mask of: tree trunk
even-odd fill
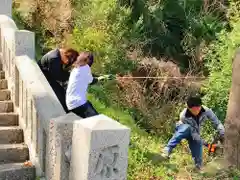
[[[238,50],[234,59],[232,67],[232,82],[228,104],[227,114],[225,124],[226,131],[225,138],[225,159],[229,166],[234,167],[240,169],[240,50]]]

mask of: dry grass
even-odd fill
[[[190,93],[194,93],[198,92],[202,82],[195,77],[190,74],[185,75],[181,74],[179,67],[175,64],[169,61],[160,61],[154,58],[144,58],[138,62],[138,67],[135,71],[130,74],[118,78],[118,84],[120,91],[119,98],[120,96],[121,101],[129,107],[137,109],[142,115],[140,124],[141,123],[150,127],[146,128],[152,129],[156,132],[165,133],[169,133],[172,124],[178,116],[181,109],[177,109],[183,105],[185,99]],[[159,79],[147,79],[135,78],[138,77],[163,77]],[[135,57],[138,55],[134,55]]]
[[[204,8],[203,6],[204,12],[210,13],[212,12],[221,11],[225,12],[227,11],[228,1],[224,0],[204,0]]]
[[[44,27],[44,29],[48,31],[49,35],[56,37],[57,36],[63,36],[65,31],[66,32],[72,29],[72,12],[71,1],[69,0],[62,1],[56,0],[14,0],[14,2],[15,6],[27,21],[29,26],[36,26],[37,23],[40,27]]]

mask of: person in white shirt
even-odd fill
[[[94,79],[92,75],[90,66],[92,65],[93,61],[93,56],[91,53],[87,52],[82,52],[78,57],[76,61],[73,65],[73,69],[71,71],[66,93],[66,103],[69,111],[70,111],[83,118],[85,118],[93,116],[98,115],[98,113],[93,106],[87,99],[87,95],[88,85],[92,84],[92,83]]]
[[[88,85],[97,83],[98,81],[106,79],[112,79],[110,75],[104,75],[97,77],[96,75],[94,78],[91,72],[91,67],[93,63],[94,58],[92,54],[88,52],[82,52],[77,58],[77,60],[73,63],[72,67],[73,67],[71,71],[66,92],[66,103],[68,110],[83,118],[85,118],[93,116],[98,115],[98,113],[93,106],[87,99],[87,93]],[[71,145],[65,154],[68,162],[70,162],[71,158]]]

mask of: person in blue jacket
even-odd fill
[[[218,131],[220,135],[220,139],[222,142],[224,138],[224,134],[225,130],[223,125],[211,109],[207,107],[202,105],[202,101],[200,97],[198,96],[190,96],[187,101],[187,108],[184,109],[180,114],[180,118],[179,122],[176,123],[176,128],[175,132],[173,136],[169,141],[165,148],[163,150],[162,156],[165,158],[169,158],[174,148],[180,143],[182,139],[186,139],[188,142],[195,165],[196,168],[200,170],[202,166],[202,149],[203,145],[207,145],[207,144],[200,136],[200,131],[201,127],[207,119],[211,120],[214,126]]]

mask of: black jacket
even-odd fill
[[[51,51],[50,51],[42,57],[42,59],[38,61],[38,64],[40,68],[48,80],[55,81],[64,82],[68,81],[70,74],[70,72],[66,69],[64,68],[64,64],[62,64],[60,53],[59,49],[55,49]]]

